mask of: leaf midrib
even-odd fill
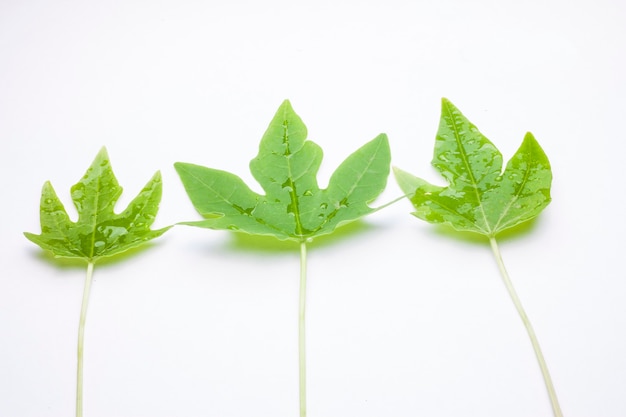
[[[213,187],[211,185],[204,181],[203,177],[198,176],[188,169],[186,174],[193,178],[212,192],[219,197],[226,203],[235,209],[239,211],[240,215],[244,215],[243,211],[239,209],[239,205],[234,203],[223,194],[219,192]],[[266,222],[262,218],[252,215],[248,217],[250,217],[263,226],[268,227],[279,232],[284,235],[286,235],[284,231]],[[264,196],[259,196],[255,194],[257,198],[254,208],[258,207],[258,198],[260,197],[264,198]],[[234,190],[233,192],[230,196],[234,195]],[[185,163],[180,166],[184,167]]]
[[[530,157],[525,161],[527,164],[527,168],[525,171],[523,180],[518,188],[517,188],[513,198],[511,198],[509,202],[498,219],[498,221],[494,227],[494,234],[499,231],[500,223],[506,215],[514,203],[518,200],[522,190],[524,189],[530,175],[531,167],[532,166],[531,162],[533,159],[533,153],[532,148],[529,153]],[[523,214],[517,217],[517,218],[521,217]],[[505,174],[503,172],[502,176]]]
[[[96,178],[96,188],[94,206],[94,212],[92,228],[91,242],[90,249],[89,261],[93,261],[94,257],[95,247],[95,242],[96,226],[99,222],[98,216],[99,212],[98,211],[100,195],[101,185],[101,172]]]
[[[373,152],[366,165],[366,169],[362,170],[358,178],[353,184],[349,191],[348,190],[344,198],[347,200],[352,194],[362,179],[365,175],[365,173],[373,163],[377,156],[380,149],[381,145],[379,144],[375,152]],[[339,208],[335,208],[332,212],[325,216],[324,221],[312,232],[315,234],[324,228],[327,223],[334,218],[341,208],[340,206]],[[326,192],[329,187],[324,190]]]
[[[469,163],[466,152],[461,140],[460,133],[457,128],[456,119],[450,110],[449,106],[446,104],[445,109],[449,116],[452,121],[452,127],[455,139],[460,150],[461,156],[471,181],[479,206],[481,213],[483,217],[484,223],[487,229],[486,234],[491,237],[492,231],[488,222],[487,218],[482,201],[477,182],[474,176]],[[478,228],[481,230],[483,228]]]
[[[469,223],[475,226],[474,230],[480,233],[484,233],[486,232],[482,229],[476,226],[476,224],[475,220],[461,213],[457,210],[448,206],[449,205],[443,204],[442,199],[434,200],[431,197],[430,201],[434,201],[435,202],[441,207],[445,209],[449,212],[467,220]],[[438,194],[437,192],[437,197],[441,198],[440,191]],[[450,225],[451,223],[454,228],[454,226],[451,222]],[[468,229],[464,229],[462,230],[466,230]]]
[[[75,245],[70,239],[69,234],[65,231],[63,225],[58,221],[57,216],[52,215],[48,218],[52,218],[57,230],[61,230],[63,231],[62,235],[66,243],[66,247],[63,249],[67,249],[68,252],[75,254],[71,248]],[[49,190],[46,191],[53,194],[52,198],[53,198],[55,204],[59,204],[65,216],[65,221],[71,224],[73,224],[70,219],[64,206],[59,199],[50,182],[46,182],[49,186]],[[82,253],[82,248],[79,247],[78,253]]]
[[[288,176],[290,187],[289,193],[294,213],[296,228],[296,234],[299,239],[303,241],[304,236],[299,207],[299,200],[297,194],[296,186],[293,177],[291,163],[291,153],[289,140],[289,132],[288,123],[286,120],[283,126],[283,138],[287,152],[285,157],[287,164]]]

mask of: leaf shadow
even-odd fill
[[[440,224],[442,225],[436,225],[434,233],[443,236],[449,237],[469,243],[479,245],[484,245],[486,241],[488,244],[488,237],[478,233],[466,231],[461,231],[454,229],[452,226]],[[523,236],[529,235],[532,231],[536,229],[537,224],[541,221],[536,217],[510,228],[504,230],[496,235],[498,242],[503,242]]]
[[[230,233],[231,239],[227,247],[232,250],[246,252],[252,251],[270,253],[292,253],[299,250],[299,242],[288,240],[279,240],[272,236],[258,235],[254,235],[238,232]],[[353,238],[358,234],[373,230],[375,226],[360,219],[340,226],[331,233],[317,237],[307,244],[310,249],[329,246],[345,240]]]
[[[79,258],[59,257],[55,257],[49,250],[39,250],[31,255],[36,259],[50,263],[56,267],[62,269],[70,269],[85,268],[87,264],[87,260]],[[96,260],[96,263],[99,268],[117,264],[122,262],[127,259],[135,256],[148,250],[158,244],[154,242],[147,242],[138,247],[131,248],[125,251],[109,257],[104,257]]]
[[[498,241],[502,242],[517,238],[521,236],[525,236],[531,233],[536,229],[541,221],[538,216],[531,219],[506,230],[503,231],[496,236]]]

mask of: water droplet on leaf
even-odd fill
[[[280,185],[283,189],[285,189],[290,192],[292,191],[292,183],[289,179]]]

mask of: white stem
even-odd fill
[[[302,241],[300,244],[300,278],[299,301],[299,393],[300,417],[306,417],[306,367],[305,344],[305,323],[306,289],[306,258],[307,254],[306,249],[306,242]]]
[[[553,411],[555,417],[563,417],[554,386],[545,360],[540,347],[539,342],[529,319],[513,286],[503,262],[497,242],[495,237],[490,237],[490,241],[491,247],[501,273],[504,284],[525,326],[542,373],[551,403]]]
[[[381,210],[401,200],[405,198],[409,198],[410,200],[411,195],[403,195],[399,197],[398,197],[395,199],[378,207],[374,208],[374,212],[380,211]]]
[[[85,281],[80,315],[78,337],[77,362],[77,376],[76,399],[76,417],[83,417],[83,361],[84,339],[85,324],[93,273],[94,263],[89,260],[87,269],[87,273]]]

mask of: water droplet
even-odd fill
[[[46,205],[47,204],[51,204],[53,201],[53,200],[49,198],[45,200]]]
[[[239,229],[240,228],[234,225],[229,225],[227,228],[230,230],[234,231],[238,231]]]
[[[309,243],[313,242],[313,238],[310,238],[310,237],[306,239],[306,242]]]
[[[305,196],[312,196],[313,194],[311,190],[307,190],[302,194]]]
[[[323,214],[319,214],[317,217],[320,219],[324,219],[325,217],[325,215]]]
[[[328,204],[326,203],[322,203],[321,205],[320,203],[320,207],[322,210],[326,210],[328,206]]]

